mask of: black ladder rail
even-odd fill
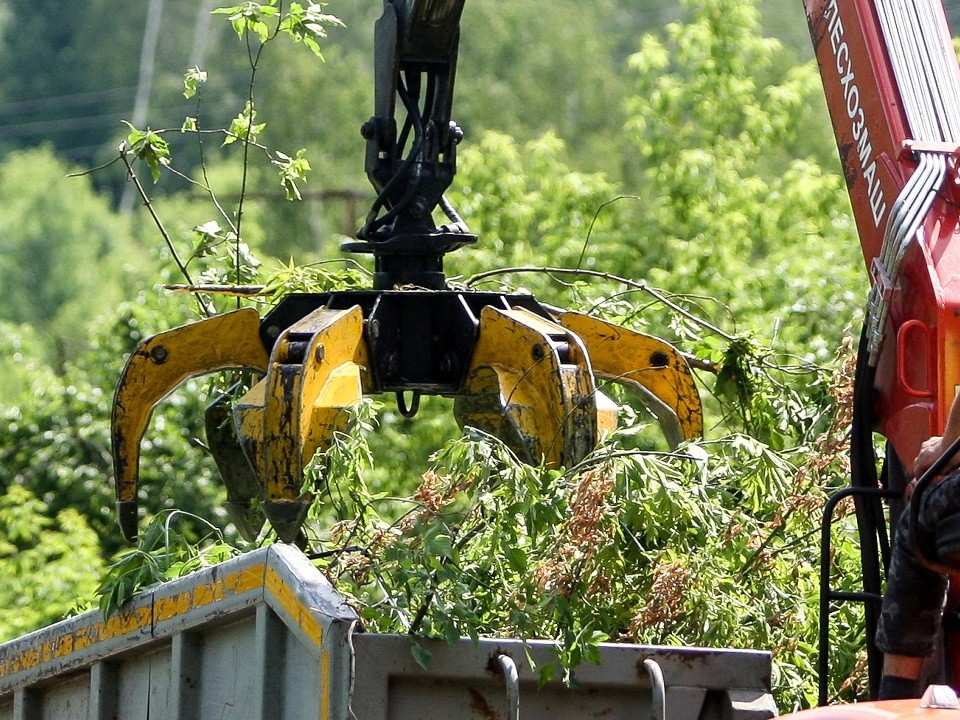
[[[831,534],[834,511],[839,502],[848,497],[896,498],[902,491],[880,487],[847,487],[831,495],[824,507],[821,529],[821,539],[818,654],[818,706],[826,705],[828,701],[829,653],[829,620],[832,610],[831,603],[836,601],[843,602],[882,603],[882,596],[872,592],[857,592],[833,590],[830,585],[830,566]],[[872,647],[872,639],[868,638],[867,645]],[[864,529],[860,529],[861,536]]]

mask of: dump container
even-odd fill
[[[540,687],[528,660],[540,665],[554,658],[554,644],[490,638],[475,642],[418,641],[433,657],[426,669],[413,660],[411,637],[362,633],[357,615],[297,548],[276,544],[140,593],[120,612],[106,619],[98,611],[88,612],[0,645],[0,720],[518,720],[636,720],[640,718],[766,719],[776,714],[770,691],[770,657],[768,652],[608,644],[600,647],[600,663],[577,667],[574,688],[554,680]]]

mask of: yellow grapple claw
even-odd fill
[[[363,389],[362,375],[367,364],[366,347],[363,341],[363,314],[358,306],[345,310],[330,310],[322,306],[288,328],[276,342],[261,388],[256,388],[237,404],[243,419],[237,424],[259,440],[259,449],[254,455],[259,474],[264,484],[264,512],[282,541],[292,542],[297,536],[310,500],[310,494],[303,492],[303,471],[316,452],[328,449],[336,431],[344,428],[346,421],[346,409],[360,401]]]
[[[259,336],[259,314],[253,309],[243,309],[163,332],[141,343],[130,356],[118,383],[115,395],[112,420],[112,443],[118,515],[122,533],[129,540],[137,536],[137,499],[139,472],[140,444],[154,407],[187,378],[228,369],[248,369],[263,373],[267,369],[268,356]]]
[[[553,466],[576,464],[597,446],[598,432],[595,388],[586,352],[577,336],[558,325],[523,309],[502,310],[487,306],[481,313],[479,335],[462,390],[455,403],[455,412],[460,425],[476,427],[502,439],[525,461]]]
[[[681,441],[703,436],[703,412],[699,394],[688,363],[672,345],[660,339],[621,327],[580,313],[564,312],[556,318],[559,324],[575,333],[584,341],[595,375],[632,387],[640,392],[648,408],[658,419],[671,446],[675,446]]]

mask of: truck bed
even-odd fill
[[[434,657],[426,670],[413,661],[410,637],[361,633],[357,616],[302,553],[292,546],[274,545],[144,592],[108,621],[95,610],[0,645],[0,720],[301,720],[517,720],[521,713],[525,720],[681,718],[767,718],[777,714],[770,693],[770,656],[767,652],[608,644],[601,647],[601,663],[577,667],[575,690],[555,680],[540,688],[526,658],[541,664],[553,658],[553,643],[504,639],[465,640],[453,645],[440,641],[419,641]]]

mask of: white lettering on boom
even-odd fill
[[[837,0],[831,0],[824,5],[823,17],[827,24],[828,35],[834,56],[838,80],[843,92],[846,114],[851,123],[850,128],[853,139],[856,143],[856,150],[861,172],[867,187],[867,195],[875,225],[879,227],[887,211],[880,179],[877,175],[877,167],[865,114],[861,102],[861,95],[852,62],[849,46],[844,37],[844,29],[840,14]]]

